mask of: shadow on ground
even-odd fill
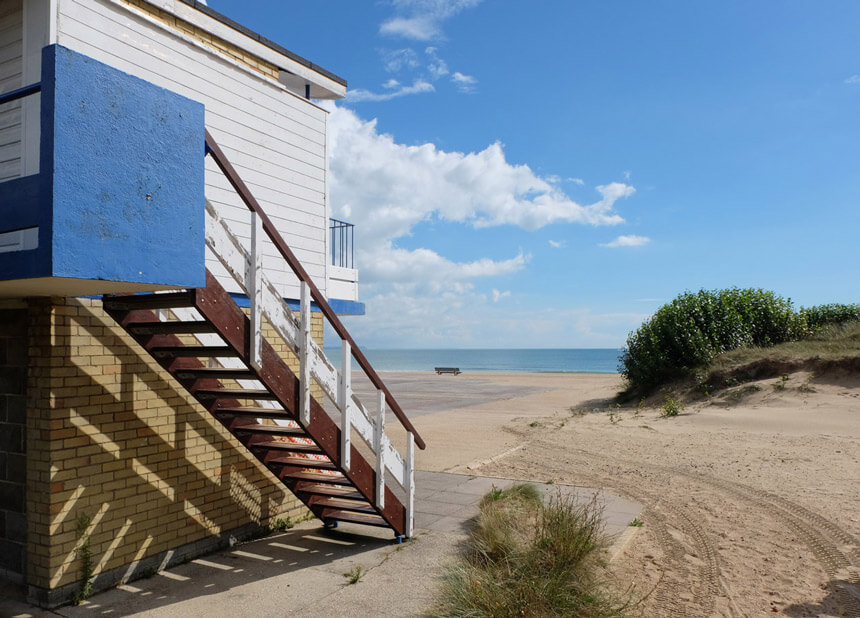
[[[103,615],[107,609],[111,615],[125,615],[171,606],[181,607],[183,601],[194,599],[196,605],[205,596],[229,593],[232,600],[244,596],[243,587],[250,585],[266,589],[265,580],[290,575],[289,580],[272,581],[271,596],[281,600],[286,608],[304,604],[310,588],[316,597],[332,593],[349,583],[344,574],[357,567],[365,571],[385,560],[389,552],[397,551],[390,531],[361,528],[361,535],[345,529],[326,530],[316,521],[301,524],[293,529],[239,545],[186,563],[105,592],[76,607],[66,607],[55,610],[59,615],[72,617]],[[259,605],[249,598],[248,615],[253,615]],[[211,616],[223,615],[216,606]],[[173,615],[160,611],[158,615]]]

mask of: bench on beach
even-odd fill
[[[450,374],[457,375],[462,372],[456,367],[435,367],[435,371],[437,375],[446,374]]]

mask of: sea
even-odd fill
[[[557,372],[568,373],[617,373],[621,349],[577,349],[366,349],[362,350],[376,371],[433,371],[435,367],[457,367],[463,372],[518,372],[541,373]],[[327,355],[339,369],[340,349],[327,347],[325,351]]]

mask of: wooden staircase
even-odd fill
[[[311,279],[208,132],[205,149],[251,213],[251,243],[243,243],[212,205],[206,202],[206,245],[250,302],[248,316],[207,269],[205,287],[174,292],[103,296],[105,310],[328,527],[342,521],[392,528],[397,539],[412,536],[414,505],[414,447],[425,448],[424,442]],[[262,268],[263,236],[267,236],[300,283],[301,314],[296,318]],[[337,370],[310,335],[312,300],[342,342],[341,370]],[[371,411],[352,393],[351,376],[353,359],[378,391]],[[295,374],[261,333],[264,318],[278,338],[299,360],[299,375]],[[406,431],[406,454],[402,457],[385,434],[386,412],[389,408]],[[336,410],[332,417],[312,392],[328,398]]]
[[[377,506],[375,470],[352,444],[349,470],[342,468],[339,450],[341,430],[315,399],[311,397],[310,422],[303,426],[298,415],[299,380],[266,340],[262,344],[262,368],[256,369],[249,363],[250,321],[214,277],[207,272],[207,287],[177,292],[126,296],[107,296],[102,300],[106,311],[192,395],[262,462],[319,518],[328,524],[343,521],[392,528],[397,536],[405,536],[408,530],[404,505],[386,485],[382,508]],[[217,334],[223,345],[201,345],[189,342],[198,334]],[[180,308],[192,308],[199,314],[198,319],[164,319]],[[211,366],[210,359],[236,358],[243,367]],[[287,422],[283,425],[264,424],[263,419]],[[274,403],[273,407],[260,407],[263,401]]]

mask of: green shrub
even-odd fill
[[[807,332],[806,320],[793,309],[791,301],[765,290],[732,288],[714,291],[702,290],[696,293],[686,292],[662,307],[635,332],[629,335],[626,348],[622,354],[619,370],[628,381],[632,391],[647,392],[667,381],[688,376],[698,367],[708,364],[718,354],[738,348],[765,347],[799,338]]]
[[[804,319],[810,331],[814,331],[826,326],[860,320],[860,304],[839,304],[835,303],[816,306],[808,308],[802,308],[800,312]]]

